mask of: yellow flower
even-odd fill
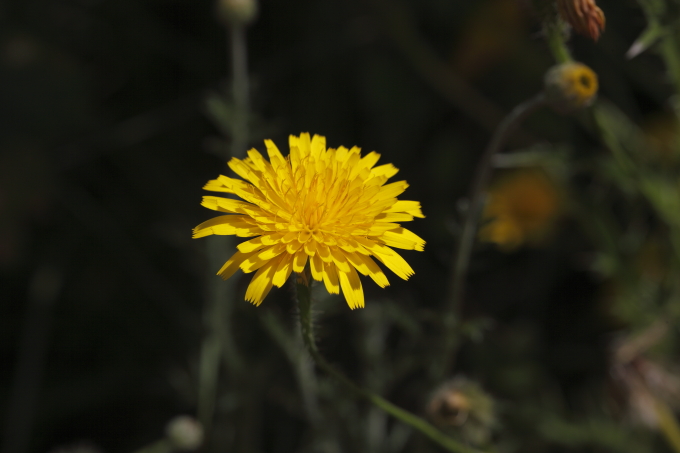
[[[406,280],[415,273],[406,261],[390,247],[422,251],[425,241],[397,223],[423,216],[419,202],[396,199],[409,185],[404,181],[383,185],[399,170],[390,164],[374,167],[380,156],[374,151],[361,158],[359,147],[327,149],[325,137],[303,133],[299,137],[289,136],[290,154],[285,158],[271,140],[265,140],[269,162],[255,149],[248,150],[248,157],[242,160],[233,158],[228,166],[245,181],[224,176],[208,182],[204,190],[235,194],[246,201],[210,196],[204,196],[202,205],[213,210],[230,213],[204,222],[195,228],[193,238],[199,238],[213,234],[255,238],[238,244],[238,250],[217,273],[224,279],[231,277],[239,268],[246,273],[257,271],[246,292],[245,299],[256,305],[260,304],[273,286],[281,287],[293,272],[302,273],[309,259],[312,278],[323,281],[329,293],[339,294],[341,288],[351,309],[365,306],[363,288],[357,272],[370,276],[381,288],[389,285],[388,279],[372,257],[377,259],[398,276]]]
[[[523,170],[510,175],[502,179],[490,190],[488,203],[485,208],[484,217],[488,222],[480,231],[479,235],[481,240],[498,244],[501,248],[507,251],[512,251],[524,243],[542,239],[549,230],[559,213],[560,207],[560,197],[557,190],[547,177],[541,172],[533,170]]]
[[[556,65],[550,68],[546,73],[544,80],[545,95],[548,104],[560,113],[569,113],[588,106],[593,102],[597,94],[599,86],[596,73],[590,68],[582,63],[574,62],[569,62]]]

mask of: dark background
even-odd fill
[[[84,441],[110,453],[134,451],[163,436],[164,426],[173,415],[196,412],[199,351],[205,329],[201,313],[215,273],[206,260],[207,239],[191,240],[191,228],[214,215],[200,206],[203,183],[226,171],[224,153],[231,141],[207,111],[205,100],[210,95],[229,99],[229,32],[217,18],[213,0],[7,0],[0,5],[0,423],[6,453],[42,452]],[[443,305],[458,216],[455,202],[467,192],[475,163],[502,115],[540,90],[544,73],[553,63],[536,19],[527,4],[511,0],[452,1],[264,0],[247,36],[253,119],[250,144],[263,151],[262,138],[272,138],[286,154],[288,135],[307,131],[326,136],[330,147],[359,145],[365,152],[375,150],[401,170],[397,178],[410,182],[404,199],[420,200],[427,217],[408,226],[428,242],[424,253],[402,253],[417,273],[407,284],[390,275],[392,286],[382,291],[366,280],[367,310],[353,312],[336,296],[317,320],[322,351],[350,376],[366,384],[374,367],[388,369],[404,357],[421,357],[438,341],[432,328]],[[543,432],[537,423],[550,414],[578,424],[605,405],[608,340],[627,323],[609,311],[606,281],[584,264],[595,247],[567,213],[548,242],[505,253],[488,244],[479,246],[473,260],[465,308],[466,320],[481,320],[482,342],[466,341],[456,363],[456,371],[478,381],[498,401],[500,426],[493,431],[502,451],[619,451]],[[248,393],[229,375],[222,380],[215,431],[231,431],[205,450],[268,452],[314,451],[310,423],[304,415],[293,371],[280,347],[257,319],[269,310],[293,330],[294,308],[289,289],[274,290],[259,309],[242,300],[247,280],[239,272],[233,334],[247,365]],[[659,59],[648,53],[628,62],[623,55],[646,24],[635,1],[601,0],[608,27],[598,44],[576,35],[569,43],[576,58],[590,65],[600,76],[600,96],[614,101],[636,122],[661,109],[671,91]],[[515,150],[535,144],[566,143],[575,161],[607,153],[575,120],[545,110],[529,119],[509,142]],[[426,363],[414,361],[382,390],[395,403],[421,414],[434,387],[421,376]],[[370,451],[355,428],[342,428],[351,413],[367,414],[368,408],[345,397],[345,407],[324,403],[339,451]],[[381,303],[399,312],[383,328],[381,366],[366,351]],[[437,451],[425,441],[410,439],[402,451]],[[645,431],[640,438],[664,452],[665,446]],[[9,432],[18,444],[7,446]]]

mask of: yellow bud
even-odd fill
[[[570,62],[557,65],[549,69],[544,78],[544,84],[546,99],[548,104],[557,111],[561,113],[569,113],[586,107],[594,101],[598,90],[598,78],[594,71],[584,64],[575,62]]]
[[[219,17],[229,25],[246,25],[252,22],[256,18],[258,10],[257,0],[218,0],[217,7]]]

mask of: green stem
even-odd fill
[[[557,63],[565,63],[573,61],[573,59],[566,45],[560,20],[556,17],[553,21],[545,23],[544,27],[547,39],[548,45]]]
[[[172,445],[166,438],[160,440],[139,449],[134,453],[172,453],[174,449]]]
[[[226,236],[213,236],[208,239],[208,257],[210,272],[210,293],[204,309],[204,323],[207,332],[201,347],[199,373],[198,406],[198,418],[205,430],[207,437],[211,431],[217,397],[220,364],[224,362],[231,376],[239,377],[244,367],[244,360],[239,353],[232,332],[232,324],[235,287],[235,279],[224,282],[212,273],[215,269],[219,269],[226,260],[225,251],[234,249],[235,245],[234,237]],[[224,155],[225,163],[231,157],[244,157],[249,139],[248,121],[249,111],[249,83],[247,65],[247,46],[245,25],[233,25],[230,29],[233,104],[236,113],[233,123],[229,124],[232,137],[231,155]]]
[[[440,381],[449,370],[458,340],[459,329],[458,322],[461,310],[466,278],[478,223],[483,208],[485,191],[488,185],[492,171],[494,157],[505,144],[511,133],[532,113],[545,104],[545,99],[542,92],[529,100],[515,107],[499,125],[479,162],[470,193],[470,201],[468,210],[460,237],[449,279],[450,284],[448,288],[446,310],[443,320],[445,330],[442,356],[440,360],[436,362],[435,378]]]
[[[674,85],[676,97],[680,95],[680,44],[678,44],[679,33],[678,33],[673,30],[667,34],[661,41],[660,46],[661,55],[665,61],[669,76]],[[673,107],[678,117],[680,117],[680,101],[674,98]]]
[[[247,65],[246,25],[239,25],[235,24],[230,28],[232,79],[232,93],[235,113],[235,117],[233,122],[231,131],[232,135],[232,144],[231,151],[232,157],[240,158],[245,155],[249,139],[248,121],[250,104],[249,101],[249,92],[250,88]]]
[[[654,399],[655,411],[658,419],[659,427],[666,440],[676,453],[680,453],[680,426],[673,413],[667,405],[657,398],[653,397]]]
[[[363,398],[399,420],[417,430],[450,452],[461,453],[480,453],[479,451],[464,445],[446,435],[434,427],[422,418],[396,406],[385,399],[359,386],[331,366],[319,352],[314,337],[311,310],[312,303],[311,292],[308,284],[312,281],[308,268],[304,274],[298,275],[295,284],[299,313],[300,324],[303,341],[308,351],[317,365],[327,373],[332,376],[357,396]]]

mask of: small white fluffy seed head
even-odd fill
[[[203,427],[197,420],[192,417],[183,415],[173,418],[166,426],[166,434],[167,438],[176,449],[188,451],[197,449],[203,444],[204,436]]]
[[[229,25],[248,25],[256,18],[258,11],[258,5],[257,0],[218,0],[217,8],[219,18],[224,21]]]

